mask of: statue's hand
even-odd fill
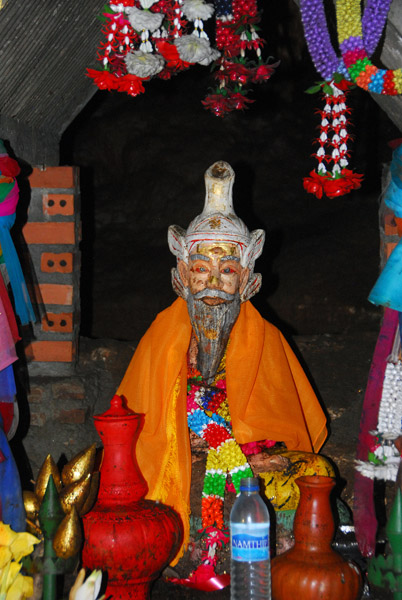
[[[290,464],[290,460],[286,457],[279,454],[271,455],[265,452],[262,452],[248,457],[248,462],[254,473],[257,474],[263,472],[278,471],[282,471],[286,469]]]

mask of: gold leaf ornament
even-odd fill
[[[59,470],[51,455],[48,454],[41,467],[39,471],[35,486],[35,493],[41,502],[43,498],[46,491],[47,486],[50,475],[52,475],[57,491],[60,492],[61,486],[61,480]]]
[[[80,512],[85,502],[90,491],[91,481],[91,474],[87,474],[84,478],[65,487],[60,491],[59,497],[63,510],[67,514],[74,505],[78,513]]]
[[[61,478],[64,485],[67,486],[74,482],[77,482],[93,471],[95,462],[96,450],[96,445],[95,443],[82,451],[74,457],[66,464],[62,470]]]
[[[58,557],[66,559],[76,555],[80,550],[82,543],[82,534],[80,522],[76,508],[72,506],[71,510],[64,518],[57,530],[53,540],[53,547]]]
[[[33,492],[28,490],[23,490],[23,501],[26,514],[27,518],[32,521],[35,521],[38,515],[40,506],[40,501],[37,495]]]
[[[79,514],[82,517],[91,510],[95,503],[97,496],[99,488],[100,478],[100,471],[95,471],[97,472],[92,473],[89,493]]]

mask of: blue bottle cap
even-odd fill
[[[250,478],[245,478],[241,479],[240,486],[240,491],[259,491],[260,487],[258,478],[252,478],[248,477]]]

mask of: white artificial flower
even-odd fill
[[[163,70],[165,61],[161,55],[137,50],[129,53],[125,57],[125,61],[128,73],[135,75],[138,77],[144,78],[151,77]]]
[[[85,570],[81,569],[74,584],[69,593],[69,600],[96,600],[100,590],[102,579],[102,574],[101,570],[93,570],[84,583],[85,574]]]
[[[208,4],[200,0],[184,0],[182,6],[182,10],[184,14],[188,20],[193,21],[197,18],[204,20],[209,19],[212,15],[214,11],[214,8],[212,4]]]
[[[140,0],[140,5],[141,3],[142,8],[147,9],[148,9],[158,0]]]
[[[174,43],[176,46],[180,57],[183,61],[191,63],[198,63],[204,66],[208,65],[219,57],[220,53],[216,50],[212,48],[207,40],[191,34],[175,39]]]
[[[162,13],[153,13],[147,10],[142,10],[135,7],[131,7],[130,12],[128,18],[131,25],[135,31],[148,30],[152,32],[156,30],[160,27],[165,15]]]

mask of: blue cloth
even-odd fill
[[[15,221],[15,213],[11,215],[0,216],[0,242],[9,277],[15,305],[15,311],[20,319],[22,325],[25,325],[36,320],[19,260],[15,247],[10,234],[10,230]]]
[[[0,371],[0,402],[14,402],[14,397],[16,394],[16,389],[14,373],[12,364],[4,369]]]
[[[393,251],[369,295],[368,300],[374,304],[385,306],[400,312],[402,311],[402,238]],[[391,180],[386,192],[384,201],[388,207],[392,209],[397,218],[402,218],[402,144],[394,150],[390,168],[391,176]]]
[[[381,305],[400,312],[402,311],[402,238],[390,256],[368,297],[369,301],[376,305]]]
[[[25,531],[26,527],[26,515],[24,507],[20,480],[18,470],[6,436],[4,432],[2,420],[0,415],[0,450],[2,454],[0,458],[0,492],[1,514],[1,519],[4,523],[9,525],[15,532]]]

